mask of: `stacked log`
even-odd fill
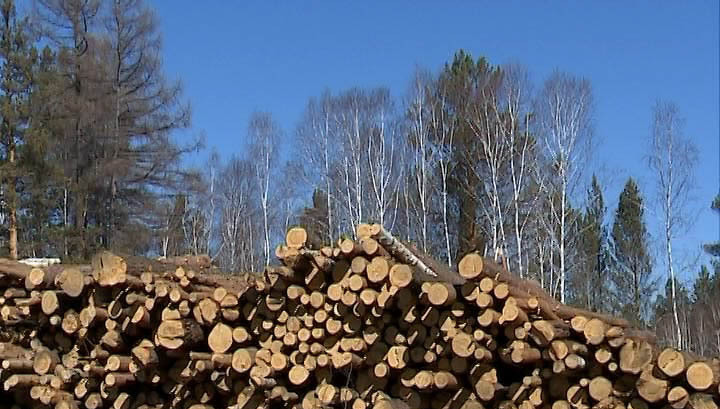
[[[283,265],[267,267],[263,274],[230,277],[214,273],[208,260],[189,257],[156,261],[101,252],[90,265],[36,267],[0,260],[0,378],[6,399],[0,402],[0,407],[111,408],[217,408],[254,409],[260,407],[383,409],[583,408],[718,408],[720,362],[657,346],[650,334],[632,329],[625,320],[564,306],[546,294],[539,285],[518,279],[495,263],[476,254],[465,255],[455,273],[390,234],[382,226],[364,224],[357,227],[357,239],[343,239],[331,247],[309,249],[305,230],[293,227],[275,253]]]

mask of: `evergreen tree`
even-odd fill
[[[663,294],[658,294],[654,304],[654,313],[655,315],[653,321],[657,327],[664,319],[668,325],[668,329],[672,330],[672,319],[671,314],[673,314],[671,280],[669,277],[666,281]],[[686,287],[682,283],[678,282],[676,284],[676,288],[678,307],[679,310],[686,310],[690,304],[691,298]]]
[[[47,45],[40,53],[33,73],[32,90],[30,96],[29,126],[26,131],[20,157],[20,165],[23,170],[23,193],[19,196],[21,212],[19,223],[22,227],[18,234],[21,244],[20,253],[32,257],[56,257],[62,254],[67,212],[63,212],[65,200],[61,170],[62,162],[53,157],[53,135],[51,131],[57,119],[57,107],[63,102],[56,98],[57,93],[54,87],[59,86],[56,53]]]
[[[717,242],[706,244],[704,247],[706,252],[712,256],[716,258],[720,258],[720,241],[715,241]],[[713,201],[710,207],[720,215],[720,194],[718,194]],[[718,269],[718,265],[719,260],[715,260],[713,264],[716,264],[716,272]]]
[[[446,65],[440,76],[440,87],[448,90],[446,110],[455,123],[455,136],[452,148],[452,155],[456,164],[455,173],[451,178],[450,192],[458,206],[459,213],[458,222],[458,256],[461,257],[468,252],[475,250],[484,250],[486,238],[481,233],[482,227],[478,222],[478,217],[482,185],[477,167],[480,146],[470,124],[473,112],[490,112],[491,96],[495,95],[501,83],[502,75],[500,69],[491,65],[486,59],[481,57],[476,61],[468,54],[461,50],[455,54],[452,63]]]
[[[588,190],[587,206],[578,224],[580,267],[572,276],[572,290],[574,303],[594,311],[607,311],[607,292],[609,283],[607,279],[607,233],[604,223],[606,209],[601,188],[595,175],[593,175],[591,186]]]
[[[299,225],[306,229],[308,237],[307,241],[310,248],[318,248],[322,247],[324,234],[327,230],[328,221],[327,198],[327,193],[321,189],[316,188],[312,197],[312,207],[307,207],[303,209],[298,219]]]
[[[636,325],[645,325],[649,316],[649,306],[656,284],[652,277],[652,269],[648,246],[648,235],[644,217],[644,209],[643,200],[636,182],[630,177],[621,193],[611,234],[613,246],[613,272],[612,277],[614,289],[614,309]]]
[[[14,0],[4,0],[0,6],[0,59],[3,63],[0,67],[0,149],[0,172],[2,176],[2,192],[8,218],[8,247],[10,259],[18,259],[18,222],[19,200],[18,195],[22,185],[21,179],[23,173],[19,166],[19,155],[29,124],[30,109],[29,100],[32,87],[32,73],[37,57],[37,53],[22,28],[28,25],[25,19],[18,21]]]
[[[698,303],[709,304],[713,296],[713,292],[717,289],[718,282],[716,274],[712,274],[706,265],[703,265],[695,280],[693,287],[693,302]]]

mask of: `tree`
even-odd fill
[[[388,89],[384,88],[372,90],[367,96],[367,128],[363,131],[367,134],[365,142],[365,156],[367,163],[371,207],[370,220],[374,220],[388,228],[392,228],[395,220],[395,212],[392,211],[398,207],[393,203],[399,198],[396,194],[402,171],[400,149],[396,120],[394,114],[394,105]]]
[[[219,236],[219,251],[218,260],[220,265],[230,271],[257,271],[258,263],[261,259],[258,244],[254,238],[261,236],[258,223],[256,221],[261,212],[257,199],[257,185],[255,179],[255,170],[252,162],[248,159],[232,156],[223,168],[219,178],[220,211]]]
[[[497,257],[500,253],[507,253],[507,242],[505,230],[507,206],[510,200],[507,194],[506,172],[508,160],[508,145],[506,141],[506,136],[501,130],[501,121],[498,106],[498,94],[502,75],[499,68],[493,73],[489,73],[486,78],[481,78],[478,86],[471,91],[468,117],[466,118],[474,139],[477,149],[470,150],[466,153],[471,156],[470,163],[475,164],[469,168],[474,174],[474,178],[480,182],[477,191],[473,193],[477,196],[483,216],[483,222],[479,225],[485,227],[486,234],[490,242],[489,247]]]
[[[485,238],[481,233],[483,226],[478,221],[478,213],[480,209],[480,198],[485,194],[480,178],[483,171],[477,168],[485,164],[478,161],[483,155],[477,140],[477,133],[485,134],[482,116],[473,118],[473,112],[482,114],[490,102],[489,97],[495,95],[501,79],[500,70],[481,57],[476,61],[468,54],[461,50],[455,54],[452,62],[446,65],[440,76],[440,87],[445,94],[443,104],[446,110],[447,121],[453,121],[452,159],[455,163],[455,170],[450,176],[450,191],[458,205],[458,254],[458,258],[471,251],[485,248]],[[497,228],[494,224],[491,229]]]
[[[338,137],[335,126],[335,116],[337,112],[337,101],[327,89],[319,98],[311,98],[307,104],[303,118],[296,132],[299,142],[299,151],[303,166],[302,173],[306,181],[312,186],[322,186],[325,203],[322,207],[325,212],[323,225],[324,229],[321,236],[324,242],[331,242],[339,232],[336,193],[335,179],[338,151]]]
[[[503,67],[503,79],[496,111],[498,125],[503,136],[502,140],[506,145],[509,178],[512,189],[511,194],[512,227],[515,241],[515,258],[516,272],[524,279],[526,267],[523,260],[523,253],[525,230],[528,224],[532,213],[531,209],[537,201],[537,192],[529,188],[533,169],[537,162],[536,138],[530,133],[530,123],[532,115],[529,104],[530,100],[531,86],[528,71],[524,66],[517,64],[510,64]]]
[[[182,156],[193,151],[198,147],[197,143],[182,147],[172,141],[170,136],[173,131],[189,127],[190,116],[189,106],[181,102],[182,90],[178,81],[170,85],[163,76],[161,60],[161,42],[154,13],[140,0],[115,0],[104,18],[104,24],[107,35],[105,50],[108,54],[110,91],[112,96],[112,132],[107,136],[97,136],[101,154],[100,164],[106,176],[102,182],[107,190],[105,197],[105,231],[103,239],[106,247],[111,245],[113,235],[118,231],[117,203],[120,199],[126,204],[144,200],[138,195],[151,193],[148,188],[159,189],[178,186],[186,175],[177,165]],[[129,209],[129,217],[136,217],[136,209]]]
[[[1,153],[0,172],[2,176],[2,193],[7,207],[8,223],[8,251],[11,259],[18,259],[18,213],[20,202],[18,196],[18,188],[24,172],[20,170],[18,154],[26,140],[26,134],[30,125],[30,97],[33,87],[33,74],[38,56],[23,28],[28,24],[27,17],[18,22],[14,0],[4,0],[0,6],[1,23],[0,32],[0,79],[0,145]]]
[[[587,193],[587,206],[578,225],[579,242],[578,246],[581,262],[572,277],[574,298],[575,302],[592,311],[606,311],[608,286],[607,273],[607,234],[604,222],[606,211],[601,188],[595,175],[593,175],[591,185]]]
[[[568,212],[570,199],[581,175],[590,146],[592,134],[593,95],[590,83],[587,79],[579,78],[567,73],[556,71],[546,81],[536,103],[536,109],[541,136],[547,157],[551,165],[552,173],[547,183],[554,185],[551,191],[556,191],[560,198],[557,205],[550,201],[553,224],[558,230],[556,241],[559,261],[560,301],[565,303],[565,292],[568,258],[567,250],[570,228],[574,222]]]
[[[697,160],[697,150],[691,140],[685,137],[682,129],[683,123],[676,105],[670,102],[658,101],[653,109],[653,117],[650,148],[649,165],[656,175],[657,202],[661,208],[666,265],[671,292],[670,302],[675,326],[674,343],[677,348],[684,347],[676,296],[676,277],[673,256],[673,239],[679,234],[685,232],[692,217],[688,213],[689,195],[694,187],[694,170]]]
[[[693,301],[696,302],[708,303],[713,295],[714,289],[718,284],[718,276],[711,273],[706,265],[702,265],[693,285]]]
[[[432,206],[433,188],[433,170],[434,152],[431,131],[432,103],[430,102],[432,91],[432,80],[430,74],[426,72],[416,71],[411,86],[407,110],[408,122],[408,130],[410,155],[412,159],[411,170],[408,174],[411,179],[405,183],[412,182],[415,191],[413,196],[417,199],[417,203],[413,208],[416,222],[418,226],[420,247],[424,252],[428,252],[429,242],[429,226]]]
[[[678,335],[678,327],[679,329],[679,335],[686,340],[683,344],[683,349],[686,350],[690,349],[692,329],[688,319],[691,308],[691,297],[686,286],[679,282],[675,283],[673,291],[673,280],[667,276],[663,292],[657,296],[654,305],[654,317],[652,321],[659,338],[665,340],[675,343]],[[675,316],[679,317],[676,322]]]
[[[51,87],[56,107],[49,123],[55,144],[47,153],[61,171],[63,227],[63,255],[72,258],[86,259],[98,247],[111,247],[130,252],[141,252],[136,236],[149,234],[149,229],[161,219],[153,200],[185,184],[187,175],[179,165],[181,157],[199,147],[199,140],[182,147],[172,139],[173,132],[189,125],[189,108],[181,100],[181,89],[177,83],[169,85],[162,72],[160,39],[154,15],[142,0],[119,0],[105,6],[96,0],[37,0],[36,19],[47,40],[57,51],[57,74]]]
[[[270,261],[270,242],[271,230],[270,219],[273,215],[273,202],[270,196],[272,194],[270,182],[276,178],[275,172],[281,135],[280,128],[269,113],[263,112],[258,112],[253,114],[250,120],[248,131],[249,149],[250,157],[253,158],[254,174],[256,182],[263,223],[263,259],[266,266]]]
[[[643,325],[647,322],[650,302],[656,284],[651,275],[652,269],[648,246],[648,235],[644,217],[644,203],[636,183],[631,177],[626,183],[624,189],[620,195],[611,234],[613,247],[612,277],[614,289],[615,311],[620,313],[633,323]]]
[[[458,125],[449,108],[448,85],[445,81],[436,80],[431,102],[430,121],[434,143],[436,147],[438,172],[440,181],[439,186],[441,222],[444,241],[444,251],[448,266],[452,266],[457,246],[457,239],[458,223],[452,223],[451,214],[456,215],[460,212],[452,212],[452,205],[457,202],[450,197],[452,176],[456,170],[456,163],[453,156],[453,148],[455,144],[455,135]]]
[[[711,256],[716,258],[720,258],[720,241],[716,242],[703,245],[705,250]],[[714,199],[711,205],[711,209],[720,215],[720,193]],[[720,260],[716,260],[716,263],[720,262]]]

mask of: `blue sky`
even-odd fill
[[[170,77],[182,79],[194,113],[193,130],[205,132],[207,145],[218,149],[224,157],[242,149],[249,115],[256,110],[270,111],[288,133],[292,132],[309,98],[328,88],[336,92],[354,86],[368,87],[387,86],[400,99],[416,66],[437,70],[461,47],[476,56],[484,55],[494,64],[517,62],[527,65],[538,88],[553,68],[588,77],[593,84],[596,104],[595,127],[598,149],[592,164],[604,185],[608,207],[612,210],[628,175],[637,178],[649,202],[652,198],[651,178],[644,161],[649,135],[651,107],[658,98],[676,101],[686,121],[686,132],[700,148],[695,203],[700,213],[696,223],[679,244],[688,260],[698,253],[698,244],[719,238],[718,218],[708,208],[720,182],[718,28],[720,13],[717,0],[672,1],[495,1],[453,2],[397,1],[332,2],[222,1],[161,0],[154,2],[163,31],[165,67]],[[655,217],[651,212],[647,217],[654,234]]]

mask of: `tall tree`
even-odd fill
[[[38,56],[23,28],[28,24],[27,18],[18,20],[14,0],[3,0],[0,6],[0,77],[0,153],[0,172],[2,176],[2,192],[7,209],[8,219],[8,251],[11,259],[18,259],[18,208],[20,204],[18,196],[18,186],[23,173],[20,169],[18,155],[26,138],[30,120],[30,108],[29,103],[33,85],[33,72]]]
[[[608,282],[607,277],[607,234],[604,222],[606,211],[601,188],[595,175],[593,175],[591,184],[587,194],[587,206],[578,226],[579,241],[578,248],[580,255],[581,261],[572,278],[573,284],[574,301],[584,307],[593,311],[607,311]]]
[[[537,101],[536,107],[541,136],[552,171],[551,178],[547,183],[554,185],[551,190],[559,195],[558,205],[553,205],[554,201],[550,201],[554,228],[558,231],[556,241],[559,263],[560,301],[565,303],[565,291],[568,261],[569,232],[574,221],[569,213],[569,203],[584,168],[591,141],[592,131],[593,95],[590,83],[587,79],[576,77],[570,74],[556,71],[546,81]]]
[[[58,57],[56,83],[52,88],[58,93],[55,98],[62,101],[55,114],[63,120],[52,121],[55,142],[53,159],[61,165],[63,184],[63,255],[74,258],[87,258],[92,250],[90,243],[96,243],[96,230],[92,224],[91,204],[96,203],[91,197],[94,192],[92,185],[94,178],[94,147],[95,137],[103,126],[108,108],[101,96],[106,95],[102,87],[103,72],[106,62],[101,53],[100,39],[96,34],[100,2],[96,0],[37,0],[40,6],[36,7],[38,26],[57,51]]]
[[[484,248],[486,237],[482,237],[481,231],[484,226],[478,223],[479,202],[484,192],[480,177],[482,173],[478,167],[485,164],[477,160],[483,155],[481,147],[477,142],[478,134],[487,135],[483,114],[495,95],[501,79],[500,69],[493,66],[484,58],[473,59],[470,55],[461,50],[455,54],[452,62],[446,65],[440,76],[440,86],[446,92],[445,106],[449,116],[454,123],[453,147],[452,154],[457,166],[451,180],[453,193],[459,206],[458,231],[458,257],[468,252]]]
[[[324,242],[332,242],[339,232],[339,217],[336,207],[337,200],[336,195],[335,176],[337,168],[338,137],[335,126],[335,116],[337,112],[337,101],[327,89],[317,98],[311,98],[306,106],[303,118],[297,129],[296,134],[299,140],[299,151],[303,166],[302,173],[306,181],[312,186],[322,186],[325,205],[316,208],[325,210],[322,224],[324,228],[321,237]],[[319,215],[315,214],[315,220]]]
[[[459,212],[453,210],[458,202],[451,197],[452,187],[452,178],[456,170],[457,164],[454,160],[454,151],[456,132],[459,125],[450,108],[449,95],[449,85],[447,81],[436,80],[433,89],[430,114],[430,125],[437,156],[437,170],[439,181],[438,186],[440,214],[442,230],[442,235],[444,239],[444,251],[447,264],[452,266],[458,244],[458,235],[459,223],[453,223]]]
[[[254,180],[254,171],[253,162],[233,155],[224,167],[219,179],[220,205],[220,221],[218,230],[220,237],[219,264],[230,271],[254,271],[258,268],[259,252],[255,238],[260,236],[257,230],[259,225],[256,221],[261,212],[256,199],[257,185]]]
[[[529,188],[533,168],[537,162],[537,153],[535,136],[530,133],[530,124],[532,115],[530,105],[531,91],[531,84],[528,71],[524,66],[517,64],[510,64],[503,67],[503,79],[496,111],[498,125],[503,136],[502,140],[506,145],[508,168],[511,190],[511,199],[512,227],[515,243],[514,261],[514,268],[521,278],[525,278],[524,247],[525,230],[528,225],[531,213],[530,209],[535,205],[537,198],[537,191]]]
[[[179,185],[185,175],[177,165],[183,154],[191,152],[196,145],[181,147],[169,139],[173,131],[189,126],[190,115],[189,106],[181,101],[182,91],[179,82],[169,84],[162,71],[161,56],[161,42],[156,18],[153,11],[141,0],[114,0],[104,18],[104,26],[107,33],[107,42],[103,44],[108,55],[109,87],[108,92],[112,95],[110,103],[112,107],[111,132],[107,135],[98,135],[101,155],[100,167],[105,176],[101,182],[105,191],[104,228],[103,240],[106,247],[112,245],[112,236],[119,230],[117,202],[122,200],[127,207],[147,199],[150,189],[174,187]],[[132,219],[145,209],[129,209],[129,215]]]
[[[674,343],[677,348],[684,347],[677,301],[676,276],[673,255],[673,240],[679,234],[685,232],[692,218],[689,212],[689,195],[694,186],[694,170],[697,160],[697,150],[692,141],[683,134],[683,122],[677,106],[670,102],[658,101],[653,109],[653,114],[649,162],[650,168],[655,172],[657,194],[663,222],[663,234],[667,273],[670,286],[670,301],[675,326]]]
[[[417,204],[413,207],[415,217],[413,221],[418,227],[420,248],[427,253],[429,245],[429,226],[432,208],[433,186],[433,167],[434,153],[430,122],[432,106],[431,102],[432,88],[432,79],[429,73],[417,70],[414,74],[409,93],[407,112],[410,155],[412,159],[411,171],[407,173],[414,188],[414,196],[417,200]]]
[[[189,108],[182,102],[179,84],[170,84],[164,77],[160,56],[161,45],[156,21],[152,12],[141,0],[121,0],[104,3],[94,0],[37,0],[37,20],[49,42],[58,52],[58,71],[55,98],[62,101],[55,113],[52,130],[56,144],[52,151],[53,159],[62,170],[63,196],[62,210],[65,234],[63,255],[75,258],[87,258],[96,247],[113,247],[132,252],[142,251],[134,237],[145,235],[150,227],[157,224],[161,217],[155,213],[154,198],[182,185],[186,175],[179,165],[181,156],[200,146],[196,141],[182,147],[172,137],[173,132],[189,126]]]
[[[627,319],[636,324],[643,325],[647,322],[650,302],[656,283],[652,276],[652,268],[648,245],[648,234],[644,218],[645,209],[643,199],[636,183],[631,177],[626,183],[624,188],[620,195],[611,234],[613,246],[613,276],[615,310],[623,314]]]
[[[276,175],[277,162],[279,153],[278,149],[281,136],[281,129],[269,113],[257,112],[251,117],[248,130],[249,152],[253,159],[254,171],[263,223],[263,259],[266,266],[270,261],[271,218],[274,214],[274,201],[271,197],[271,181],[275,179]]]

